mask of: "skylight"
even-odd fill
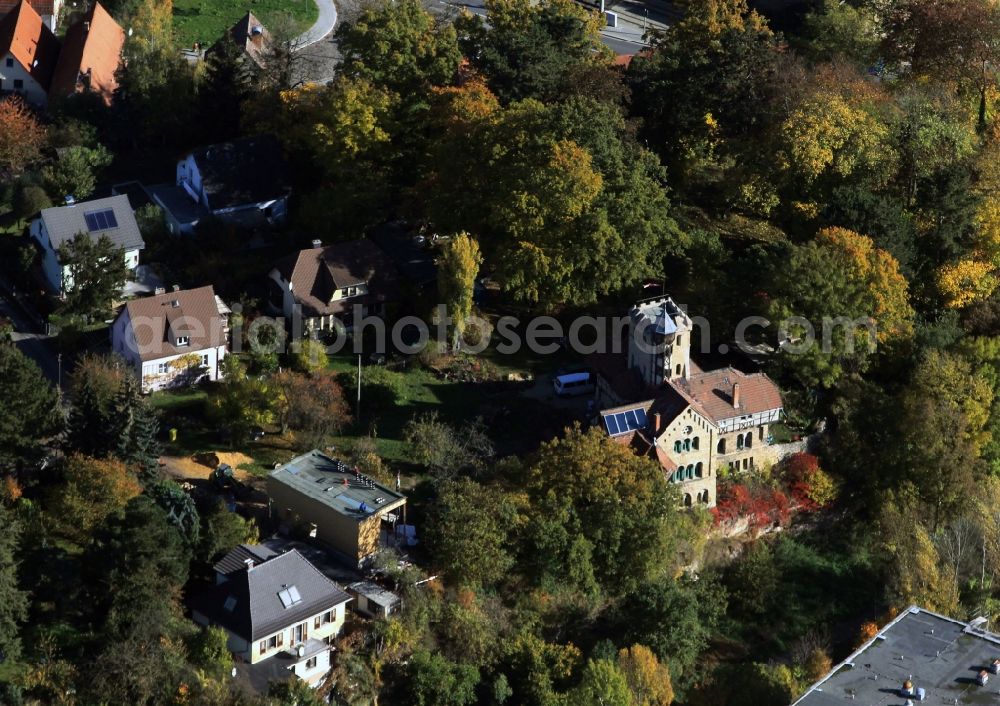
[[[301,596],[296,586],[292,585],[279,591],[277,595],[281,601],[284,608],[286,609],[301,602]]]
[[[224,604],[224,610],[231,613],[235,608],[237,602],[235,596],[228,596]]]

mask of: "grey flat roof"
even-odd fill
[[[73,239],[79,234],[87,234],[95,239],[105,234],[117,246],[125,250],[144,249],[144,243],[128,197],[123,194],[111,197],[82,202],[69,206],[54,207],[42,209],[40,216],[48,233],[53,248],[57,249],[64,243]],[[89,229],[86,214],[106,210],[114,211],[115,226],[93,231]]]
[[[173,218],[180,224],[192,224],[211,215],[208,209],[199,202],[195,202],[182,187],[172,184],[160,184],[146,187],[146,191],[153,200],[170,213]]]
[[[324,504],[342,515],[361,521],[373,515],[387,512],[406,504],[405,496],[373,481],[366,481],[355,473],[354,469],[344,462],[329,457],[316,449],[295,458],[270,473],[271,479]]]
[[[968,624],[912,606],[883,628],[876,636],[834,669],[796,702],[794,706],[831,706],[852,703],[867,706],[904,704],[906,699],[901,690],[904,681],[912,679],[913,687],[926,690],[926,704],[1000,704],[1000,676],[990,673],[987,685],[982,687],[975,681],[978,674],[1000,656],[1000,636],[972,627]]]
[[[385,608],[390,608],[400,602],[400,597],[396,594],[375,583],[367,581],[361,581],[350,584],[347,588],[349,593],[354,593],[360,596],[364,596],[367,600]]]

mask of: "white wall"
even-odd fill
[[[150,392],[169,388],[181,384],[178,379],[180,373],[169,366],[171,362],[192,354],[196,354],[207,358],[207,364],[203,364],[204,372],[203,376],[214,381],[221,379],[221,361],[225,358],[226,352],[225,345],[213,348],[187,350],[180,354],[142,361],[141,370],[137,370],[142,384],[143,392]],[[160,372],[161,365],[166,365],[166,372]]]
[[[22,94],[28,103],[44,108],[47,103],[47,93],[11,53],[6,53],[0,61],[0,90],[7,91],[16,91]],[[23,80],[23,88],[15,89],[15,80]],[[8,60],[12,60],[12,65],[8,67]]]

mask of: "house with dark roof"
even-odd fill
[[[690,317],[668,296],[637,303],[629,313],[629,328],[624,350],[592,361],[595,365],[598,400],[608,406],[600,412],[601,425],[611,438],[658,462],[671,483],[679,484],[684,505],[715,506],[718,469],[746,471],[777,460],[768,427],[780,419],[783,409],[780,390],[764,373],[747,374],[731,366],[704,372],[689,356],[694,329]]]
[[[400,511],[405,514],[406,497],[362,474],[356,468],[314,449],[278,467],[267,476],[266,484],[271,516],[287,529],[308,529],[308,534],[327,546],[343,561],[353,566],[364,566],[381,546],[389,544],[395,536]]]
[[[115,246],[121,249],[128,269],[133,272],[139,265],[139,254],[145,245],[128,198],[122,195],[43,209],[37,218],[32,221],[29,232],[42,251],[42,270],[50,289],[60,295],[72,288],[73,284],[71,269],[60,262],[59,248],[78,237],[97,238],[107,236]]]
[[[243,677],[258,691],[265,692],[270,681],[298,678],[315,687],[321,684],[330,667],[331,645],[342,629],[350,596],[295,550],[279,553],[262,546],[240,545],[215,565],[216,585],[191,601],[192,619],[200,625],[222,627],[228,635],[228,649],[238,658],[237,677]]]
[[[987,618],[980,617],[966,623],[913,605],[904,610],[844,660],[810,687],[792,706],[840,706],[846,703],[896,705],[921,703],[938,704],[1000,704],[1000,636],[985,629]]]
[[[164,209],[170,232],[191,234],[200,222],[212,217],[240,227],[251,228],[279,223],[285,220],[290,189],[281,143],[272,135],[258,135],[229,142],[201,147],[185,155],[176,164],[176,184],[153,186],[148,189],[151,198]]]
[[[49,93],[49,101],[56,101],[81,93],[91,93],[101,98],[105,105],[111,106],[117,86],[117,73],[122,60],[122,53],[125,41],[125,32],[99,2],[95,2],[83,17],[67,30],[51,82]]]
[[[349,331],[358,319],[368,316],[385,316],[387,304],[399,301],[399,276],[395,265],[379,247],[367,238],[336,243],[325,247],[315,240],[312,248],[302,250],[280,261],[269,274],[272,306],[281,311],[288,322],[300,317],[305,331],[333,331],[338,321]]]
[[[34,11],[40,16],[43,23],[50,31],[56,32],[59,17],[63,4],[62,0],[27,0],[27,2]],[[16,9],[22,0],[0,0],[0,18],[5,17]]]
[[[118,313],[111,326],[111,343],[113,351],[129,362],[141,383],[142,391],[147,392],[192,384],[203,379],[218,380],[222,378],[221,363],[227,354],[229,329],[228,318],[230,311],[209,285],[195,289],[181,290],[176,287],[171,291],[129,301]]]
[[[28,0],[22,0],[0,20],[0,92],[13,92],[21,95],[29,103],[42,108],[47,104],[49,90],[60,52],[60,44],[50,28]]]

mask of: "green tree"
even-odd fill
[[[116,455],[129,466],[135,469],[146,485],[155,479],[157,473],[161,448],[158,438],[160,427],[157,412],[148,401],[142,397],[140,387],[135,377],[126,371],[123,377],[117,396],[113,416],[114,430],[117,435]]]
[[[16,662],[21,655],[20,627],[28,618],[28,593],[20,588],[18,577],[19,573],[19,564],[16,557],[21,535],[21,527],[11,509],[0,503],[0,656],[6,662]]]
[[[190,554],[184,539],[165,511],[149,498],[142,494],[131,501],[121,513],[112,516],[96,536],[85,557],[89,611],[100,630],[103,648],[93,657],[93,667],[86,691],[93,701],[109,701],[115,703],[153,703],[173,698],[182,671],[186,668],[179,632],[188,630],[179,603],[180,592],[187,579]]]
[[[220,142],[232,139],[238,135],[244,103],[251,97],[255,82],[255,66],[241,47],[226,33],[207,54],[203,73],[199,75],[197,103],[199,119],[206,139],[211,142]]]
[[[72,450],[91,457],[106,457],[118,448],[119,436],[116,432],[116,400],[127,374],[119,359],[87,354],[77,363],[70,378],[69,398],[71,405],[68,423],[67,446]]]
[[[194,101],[194,85],[191,68],[178,51],[173,34],[173,0],[125,0],[135,8],[128,11],[130,32],[123,49],[123,67],[119,72],[119,84],[115,107],[122,136],[129,136],[135,144],[142,140],[151,143],[168,144],[185,138],[190,128]],[[163,110],[164,106],[170,106],[170,110]]]
[[[404,429],[404,437],[414,462],[427,467],[434,476],[440,479],[449,479],[464,470],[480,471],[487,460],[493,456],[494,450],[492,443],[486,434],[481,420],[468,422],[458,429],[440,420],[436,412],[419,414],[408,422]]]
[[[555,99],[564,88],[564,83],[575,67],[607,60],[608,52],[601,42],[599,32],[603,19],[595,13],[567,0],[544,0],[536,3],[525,0],[490,0],[486,3],[488,22],[477,15],[467,14],[456,22],[460,32],[462,49],[474,66],[486,76],[492,90],[506,102],[530,97],[545,100]]]
[[[747,615],[763,617],[774,607],[771,603],[776,591],[778,579],[778,569],[775,564],[770,547],[765,541],[758,540],[746,548],[742,556],[727,569],[726,582],[731,608],[738,610]]]
[[[0,469],[7,471],[23,468],[31,462],[39,460],[45,444],[62,431],[65,422],[57,394],[35,363],[10,344],[0,343],[0,397],[5,401],[0,410]]]
[[[104,316],[109,312],[113,301],[118,297],[128,275],[128,269],[123,250],[114,244],[107,234],[102,234],[96,239],[88,234],[81,233],[59,247],[59,261],[68,271],[68,279],[64,282],[65,296],[64,310],[68,313],[90,316]]]
[[[58,153],[55,163],[44,168],[41,173],[50,193],[54,194],[57,198],[72,195],[78,200],[83,200],[92,195],[96,186],[99,170],[111,164],[113,156],[102,144],[95,147],[73,146],[62,148]]]
[[[247,439],[252,428],[269,423],[273,417],[273,392],[263,378],[248,376],[245,367],[237,356],[226,356],[221,363],[223,383],[219,392],[209,402],[207,410],[208,416],[233,443],[239,443]]]
[[[413,99],[430,86],[448,85],[454,81],[462,57],[455,30],[451,23],[439,21],[417,0],[398,0],[394,2],[381,2],[365,7],[355,21],[341,24],[335,34],[342,59],[341,70],[348,76],[359,78]]]
[[[584,558],[583,573],[585,577],[588,554],[594,575],[602,588],[611,595],[620,595],[667,571],[663,558],[669,557],[686,532],[678,510],[679,500],[675,489],[667,483],[661,467],[656,463],[611,440],[597,428],[584,432],[575,427],[567,430],[564,437],[546,443],[527,464],[525,489],[531,500],[531,515],[527,531],[529,542],[528,561],[542,580],[557,585],[569,585],[567,570]]]
[[[625,676],[616,663],[603,659],[593,660],[588,660],[584,669],[580,684],[570,693],[571,702],[583,706],[633,706],[633,696]]]
[[[994,394],[987,380],[975,372],[967,361],[961,356],[930,349],[912,371],[910,381],[900,396],[900,434],[897,478],[913,484],[919,498],[931,509],[931,528],[936,531],[941,523],[951,518],[964,504],[983,468],[979,453],[987,437],[983,430],[988,420]]]
[[[614,106],[579,97],[550,107],[529,99],[503,110],[489,110],[489,102],[470,105],[465,94],[450,93],[443,108],[445,129],[434,150],[432,177],[426,194],[430,213],[436,225],[444,230],[476,232],[486,257],[505,288],[521,301],[551,306],[568,300],[582,306],[662,271],[663,257],[678,250],[685,239],[673,220],[662,184],[665,176],[655,156],[630,140],[622,117]],[[451,113],[474,109],[474,114]]]
[[[233,657],[228,647],[228,633],[221,627],[208,626],[199,630],[189,642],[189,653],[191,662],[211,676],[216,679],[224,679],[229,676],[233,665]]]
[[[460,345],[466,324],[472,312],[474,283],[482,260],[477,242],[466,233],[461,233],[445,243],[438,261],[438,288],[441,301],[447,308],[447,314],[453,321],[453,347],[457,349]]]
[[[685,579],[677,580],[664,580],[643,586],[623,603],[622,619],[627,639],[649,646],[661,660],[668,662],[674,687],[680,699],[702,671],[700,657],[726,610],[727,597],[724,588],[707,576],[703,576],[697,582]]]
[[[415,652],[408,662],[404,688],[404,703],[414,706],[466,706],[475,702],[475,690],[480,678],[479,670],[475,666],[455,663],[438,654],[421,649]]]
[[[467,478],[444,482],[439,489],[438,496],[429,514],[426,531],[427,540],[436,562],[441,566],[450,582],[461,585],[488,586],[502,580],[514,566],[517,546],[517,535],[523,523],[523,499],[492,485],[481,485]],[[482,512],[484,507],[489,507],[491,512]]]
[[[913,336],[913,310],[909,302],[908,282],[899,271],[898,264],[890,254],[875,247],[870,238],[839,228],[830,228],[820,232],[815,240],[800,246],[791,246],[777,258],[769,307],[769,318],[780,326],[783,321],[787,340],[778,341],[787,351],[783,361],[804,385],[831,387],[846,372],[862,372],[868,368],[878,344],[905,345]],[[808,321],[814,337],[810,344],[808,328],[802,319]]]
[[[196,558],[205,563],[210,563],[240,544],[254,544],[260,539],[256,524],[251,520],[246,520],[236,513],[229,511],[221,500],[208,511],[201,514],[200,540]]]
[[[644,120],[643,135],[667,163],[672,186],[688,193],[719,179],[733,159],[738,159],[752,147],[752,141],[772,119],[774,111],[771,101],[774,91],[773,77],[779,73],[780,42],[759,17],[746,11],[744,3],[723,21],[695,12],[654,39],[651,53],[637,55],[629,67],[628,76],[634,112]]]
[[[807,52],[818,60],[834,60],[840,57],[845,57],[866,67],[877,58],[879,39],[877,19],[871,5],[866,3],[853,4],[836,0],[824,0],[821,4],[805,16],[803,24],[803,34],[807,39]]]
[[[302,373],[314,374],[327,368],[328,364],[328,358],[325,345],[317,339],[305,337],[293,345],[294,349],[291,362],[295,369]]]
[[[169,522],[175,526],[181,535],[188,550],[193,550],[199,544],[201,522],[198,511],[193,499],[175,482],[171,480],[160,480],[146,488],[145,496],[151,499],[164,511]]]
[[[45,191],[42,187],[34,184],[21,184],[15,193],[14,204],[14,210],[20,220],[23,221],[33,217],[45,208],[51,207],[52,203]]]

